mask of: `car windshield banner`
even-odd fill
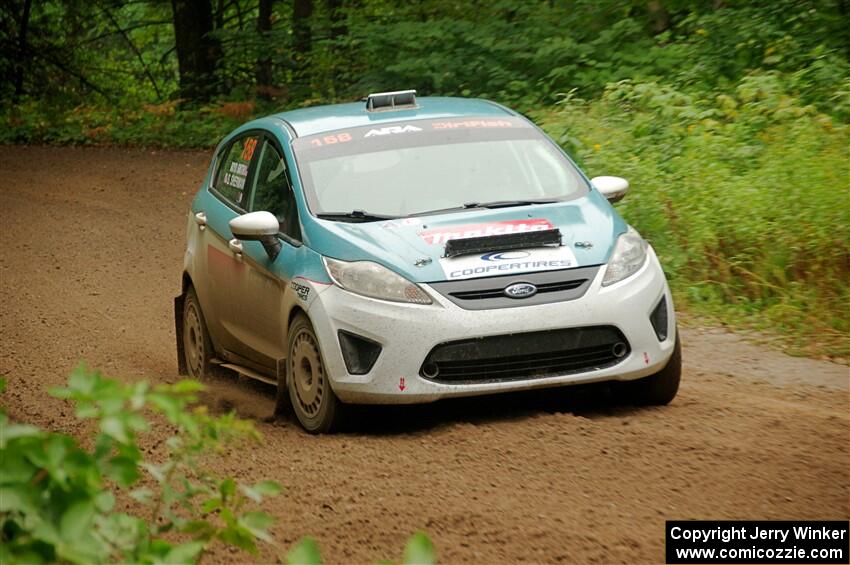
[[[536,139],[541,137],[540,133],[526,121],[512,117],[496,118],[445,118],[434,120],[412,120],[337,130],[295,139],[292,144],[299,162],[303,163],[348,155],[411,147],[512,139]]]

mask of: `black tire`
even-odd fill
[[[189,286],[185,296],[182,321],[183,327],[183,354],[189,378],[200,380],[207,380],[212,373],[212,365],[211,361],[214,355],[213,346],[198,299],[193,287]]]
[[[287,387],[286,366],[288,363],[288,359],[284,362],[284,366],[278,373],[276,392],[275,399],[274,418],[284,419],[289,412],[291,412],[291,403],[289,397],[289,392]]]
[[[681,342],[677,329],[675,337],[676,341],[673,353],[666,366],[658,372],[650,376],[632,382],[620,383],[624,386],[623,395],[623,400],[630,403],[645,405],[665,405],[670,403],[675,397],[678,391],[681,375]]]
[[[308,318],[303,314],[298,314],[290,325],[288,339],[288,352],[286,364],[286,378],[292,410],[302,427],[311,434],[329,433],[338,425],[342,406],[331,387],[322,357],[318,339]]]

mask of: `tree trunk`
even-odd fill
[[[223,29],[224,25],[224,13],[225,11],[224,0],[217,0],[217,5],[215,13],[215,29],[219,30]]]
[[[293,54],[295,62],[293,93],[296,98],[307,98],[310,94],[310,84],[308,68],[308,59],[311,48],[311,33],[310,20],[313,10],[313,0],[293,0]]]
[[[23,7],[19,30],[18,41],[18,53],[17,62],[15,67],[13,100],[16,102],[23,93],[25,61],[28,59],[27,36],[29,22],[31,10],[31,0],[25,0]]]
[[[260,97],[267,99],[271,99],[271,88],[273,80],[273,76],[272,61],[270,53],[270,46],[264,41],[259,52],[256,64],[256,80],[257,92]],[[259,0],[258,6],[259,10],[257,25],[257,30],[260,37],[265,39],[272,26],[272,19],[271,21],[273,0]]]
[[[850,59],[850,33],[847,32],[846,23],[842,30],[839,30],[838,34],[844,45],[845,55]],[[848,9],[848,4],[846,0],[838,0],[837,4],[838,12],[840,16],[839,22],[842,21],[848,21],[848,16],[850,13],[850,9]]]
[[[331,46],[331,82],[330,87],[332,96],[336,97],[341,89],[338,89],[341,79],[341,74],[340,70],[346,68],[346,62],[341,60],[345,51],[339,47],[338,41],[348,33],[345,17],[345,13],[342,10],[343,0],[326,0],[326,4],[330,19],[330,33],[332,41]]]
[[[347,34],[347,29],[345,21],[345,15],[342,10],[343,0],[326,0],[327,8],[330,16],[331,28],[330,30],[332,39],[337,39]]]
[[[208,100],[217,90],[215,73],[221,53],[221,47],[219,41],[211,36],[213,29],[213,14],[210,0],[172,0],[174,29],[180,79],[180,93],[182,98],[190,100]]]
[[[657,35],[669,29],[670,27],[670,15],[660,0],[649,0],[647,7],[648,11],[652,20],[653,33]]]

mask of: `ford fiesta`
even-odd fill
[[[587,179],[565,153],[536,126],[513,111],[490,101],[416,96],[413,90],[370,95],[364,102],[308,108],[274,115],[245,124],[222,140],[189,213],[181,295],[174,300],[180,372],[202,379],[216,364],[277,385],[280,398],[288,398],[301,425],[311,433],[332,431],[347,403],[423,403],[446,397],[477,395],[611,380],[636,403],[665,404],[673,400],[679,386],[681,355],[671,294],[653,249],[609,204],[623,197],[629,184],[616,176]]]

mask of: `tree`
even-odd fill
[[[330,17],[331,25],[331,38],[336,40],[347,34],[347,29],[345,17],[343,10],[343,0],[326,0],[327,8]]]
[[[295,76],[293,94],[295,98],[307,98],[310,93],[309,79],[307,70],[312,39],[310,20],[313,12],[313,0],[294,0],[292,24],[293,28],[293,54],[295,62]]]
[[[172,0],[172,8],[176,50],[178,62],[180,94],[182,98],[190,100],[204,100],[216,93],[218,87],[215,73],[221,54],[221,44],[211,33],[213,29],[213,14],[210,0]]]
[[[256,82],[258,95],[266,99],[270,98],[270,87],[272,86],[273,78],[272,60],[267,45],[263,44],[260,48],[256,64]],[[272,14],[273,0],[259,0],[258,7],[257,32],[261,38],[266,38],[272,27]]]
[[[670,15],[660,0],[650,0],[647,5],[648,12],[652,21],[652,29],[655,34],[659,34],[669,29],[671,24]]]
[[[23,93],[24,74],[25,62],[28,58],[27,37],[28,26],[31,8],[31,0],[25,0],[22,11],[19,28],[18,43],[18,57],[15,69],[14,84],[14,100],[17,100]]]
[[[340,78],[340,69],[344,67],[345,63],[341,60],[344,54],[341,48],[341,40],[345,37],[348,32],[342,0],[326,0],[326,5],[330,18],[331,52],[332,58],[331,67],[331,91],[335,97],[338,95],[337,85]]]

